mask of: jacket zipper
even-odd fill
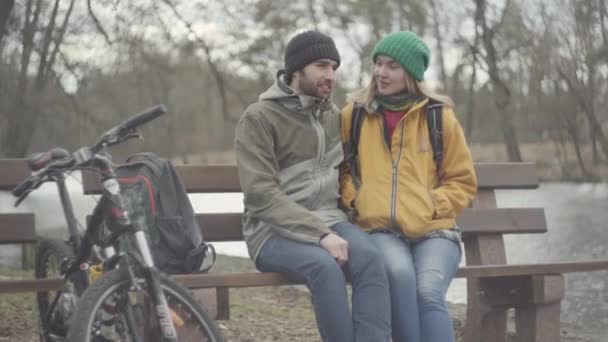
[[[318,143],[317,160],[314,171],[315,174],[318,173],[321,168],[321,164],[323,156],[325,149],[325,136],[323,127],[320,123],[318,119],[320,112],[320,105],[316,111],[317,112],[312,114],[311,122],[317,133],[318,137]],[[319,176],[319,189],[313,201],[311,201],[310,206],[311,208],[315,208],[319,198],[323,190],[324,186],[324,178]]]
[[[398,165],[402,155],[403,147],[405,132],[405,116],[403,116],[401,124],[401,136],[398,156],[397,160],[393,160],[392,181],[391,211],[391,220],[394,228],[399,228],[396,217],[396,202],[397,198],[398,176]]]

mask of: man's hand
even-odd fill
[[[329,233],[319,241],[320,246],[326,250],[335,258],[337,263],[342,267],[348,260],[348,242],[336,234],[334,233]]]

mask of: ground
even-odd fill
[[[231,307],[231,319],[227,321],[217,321],[227,341],[239,342],[282,341],[299,342],[320,341],[316,327],[308,293],[304,290],[293,286],[283,286],[279,287],[270,287],[230,289]],[[0,342],[38,342],[35,297],[31,292],[22,294],[0,294]],[[227,272],[251,270],[251,264],[247,259],[219,256],[213,270]],[[462,330],[466,309],[464,305],[450,305],[450,312],[454,322],[458,342],[462,342]],[[600,342],[581,337],[574,327],[563,324],[562,342]],[[32,271],[20,271],[0,269],[0,278],[31,276]]]

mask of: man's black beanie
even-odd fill
[[[306,31],[295,36],[289,41],[286,48],[284,60],[285,66],[285,78],[287,82],[291,82],[291,77],[294,72],[303,68],[307,65],[319,59],[326,58],[335,61],[340,65],[340,55],[332,38],[316,31]]]

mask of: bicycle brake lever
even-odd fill
[[[129,132],[120,140],[123,141],[124,141],[132,139],[143,139],[143,135],[139,132],[136,130],[134,130]]]
[[[31,191],[32,190],[27,190],[29,191],[26,191],[18,197],[14,204],[14,207],[18,207],[23,200],[28,196]]]

